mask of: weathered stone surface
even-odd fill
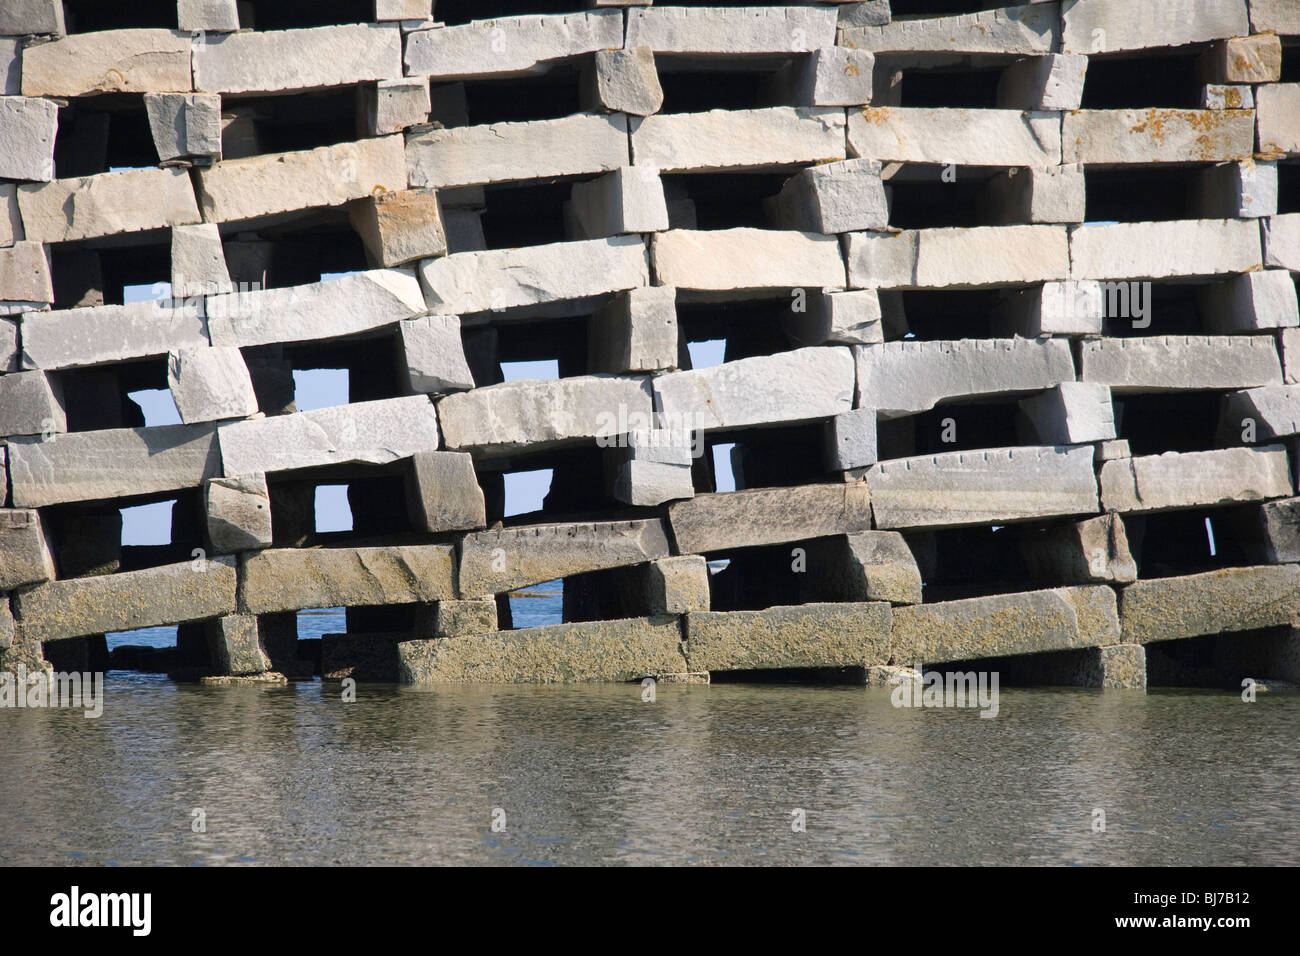
[[[461,253],[421,262],[420,275],[429,309],[461,314],[588,297],[649,285],[649,255],[639,234],[581,241],[478,252]]]
[[[447,638],[485,634],[496,631],[498,626],[496,600],[490,597],[459,600],[440,600],[437,604],[435,614],[435,635],[440,638]]]
[[[0,183],[0,247],[6,247],[23,240],[25,236],[17,199],[17,183]]]
[[[1028,447],[949,453],[879,462],[866,473],[877,528],[935,528],[1008,523],[1058,515],[1092,514],[1098,511],[1097,483],[1093,472],[1093,453],[1090,447]]]
[[[1120,616],[1124,642],[1143,644],[1159,641],[1293,624],[1300,609],[1300,569],[1293,565],[1225,569],[1190,575],[1134,582],[1120,592]]]
[[[142,570],[59,581],[52,581],[15,594],[13,601],[16,617],[26,640],[47,641],[193,621],[234,613],[237,574],[233,557],[204,560],[199,571],[197,562],[185,562]]]
[[[807,485],[788,488],[771,488],[702,495],[669,505],[668,515],[679,554],[702,553],[812,539],[871,529],[871,496],[865,483]]]
[[[269,547],[272,543],[272,523],[269,492],[264,475],[256,474],[236,478],[214,477],[204,483],[207,539],[214,553],[232,553]]]
[[[41,435],[48,437],[67,431],[63,392],[57,381],[41,371],[25,371],[0,376],[0,436]]]
[[[1206,84],[1202,89],[1198,105],[1202,109],[1253,109],[1255,105],[1253,89],[1248,85]]]
[[[1071,584],[1110,583],[1129,583],[1137,578],[1137,567],[1130,550],[1123,518],[1116,514],[1107,514],[1094,518],[1054,525],[1028,533],[1022,540],[1021,548],[1034,581]]]
[[[1300,272],[1300,213],[1276,215],[1262,221],[1262,233],[1264,248],[1264,266],[1273,267],[1288,269],[1294,272]]]
[[[647,286],[631,290],[615,298],[596,312],[589,323],[588,338],[589,369],[614,374],[671,369],[676,365],[678,357],[678,329],[675,303],[676,289],[670,286]]]
[[[453,315],[425,315],[398,323],[409,383],[412,390],[421,393],[437,393],[474,388],[474,380],[465,356],[461,335],[460,319]]]
[[[0,373],[6,373],[18,371],[17,362],[19,353],[18,336],[18,323],[13,320],[0,318]]]
[[[628,10],[627,47],[648,46],[657,53],[728,54],[798,53],[834,46],[837,15],[834,10],[806,6],[731,8],[665,6]]]
[[[771,608],[762,611],[692,612],[686,615],[686,657],[690,670],[723,670],[857,666],[888,661],[890,654],[891,607],[885,602],[813,604]]]
[[[1257,109],[1259,152],[1269,156],[1292,156],[1300,154],[1300,83],[1271,83],[1260,86],[1257,96]],[[1273,36],[1273,42],[1278,42],[1278,38]]]
[[[874,408],[857,408],[835,416],[826,423],[826,464],[829,471],[845,471],[874,464],[877,459],[877,414]]]
[[[1280,564],[1300,562],[1300,499],[1291,498],[1263,503],[1259,509],[1260,536],[1266,559],[1270,563]]]
[[[270,670],[270,661],[260,643],[256,616],[250,615],[226,615],[206,623],[207,637],[216,668],[220,674],[229,676],[259,674]]]
[[[626,49],[599,50],[595,53],[590,74],[586,81],[592,106],[597,104],[608,110],[646,117],[657,112],[663,104],[663,92],[659,79],[653,52],[649,47],[639,46]]]
[[[1140,392],[1221,389],[1281,385],[1281,367],[1273,339],[1251,336],[1146,336],[1118,339],[1110,338],[1082,342],[1080,380],[1110,386],[1113,392]]]
[[[578,114],[558,119],[410,132],[406,139],[406,158],[411,186],[441,188],[598,173],[630,165],[626,115]]]
[[[426,396],[417,396],[362,402],[221,425],[218,434],[225,474],[230,477],[353,462],[386,463],[438,448],[438,423],[434,408]]]
[[[60,36],[65,34],[65,24],[62,0],[8,0],[4,6],[0,8],[0,36],[21,36],[31,34],[49,34]]]
[[[1144,690],[1147,686],[1147,670],[1145,648],[1139,645],[1120,644],[1094,649],[1089,659],[1085,686],[1096,686],[1108,689],[1123,689]]]
[[[622,46],[622,15],[617,9],[581,13],[533,16],[518,16],[484,20],[409,33],[404,61],[409,75],[432,75],[440,79],[481,79],[544,71],[541,64]]]
[[[846,244],[849,284],[856,288],[924,289],[929,288],[971,288],[1025,284],[1068,278],[1071,269],[1070,242],[1065,227],[1049,225],[1016,225],[1008,226],[906,230],[896,233],[850,233]]]
[[[311,608],[421,603],[454,597],[454,548],[449,545],[414,545],[370,548],[272,549],[253,554],[243,560],[239,607],[242,613],[260,614]]]
[[[1062,160],[1059,114],[990,109],[912,108],[877,106],[848,112],[848,148],[850,155],[880,161],[999,166],[1058,166]]]
[[[204,162],[221,158],[222,147],[221,96],[212,94],[145,94],[144,100],[153,139],[161,163],[186,157],[193,157]]]
[[[448,251],[448,242],[437,195],[433,190],[413,189],[387,192],[357,200],[349,206],[349,219],[365,245],[371,264],[380,267],[394,267],[423,258],[445,255]]]
[[[1160,46],[1177,46],[1248,34],[1250,30],[1245,0],[1170,0],[1136,7],[1125,0],[1065,0],[1063,7],[1062,49],[1066,52],[1099,54],[1146,48],[1152,44],[1152,38],[1159,38]]]
[[[646,425],[651,421],[651,392],[646,378],[617,378],[609,376],[578,376],[564,379],[512,381],[446,396],[437,403],[445,444],[452,449],[474,449],[502,452],[517,448],[596,437],[610,439],[619,433],[618,423],[631,421]]]
[[[1086,208],[1085,180],[1082,165],[1074,164],[1054,167],[1034,168],[1012,168],[991,178],[986,188],[977,201],[977,208],[981,209],[987,221],[999,224],[1026,223],[1075,223],[1084,221]]]
[[[194,90],[226,94],[322,88],[402,77],[402,35],[397,24],[354,24],[290,30],[245,32],[211,36],[193,50]]]
[[[1093,337],[1101,335],[1108,302],[1101,283],[1095,280],[1049,281],[1021,292],[1013,292],[1004,298],[994,317],[994,332],[1000,336],[1019,336],[1030,338],[1057,335],[1084,335]],[[1132,291],[1127,285],[1115,286],[1115,295],[1122,292],[1126,295]]]
[[[200,310],[189,308],[172,308],[160,301],[143,301],[122,306],[115,305],[47,312],[28,312],[22,318],[23,362],[25,367],[50,370],[166,355],[171,349],[204,347],[208,345],[207,323]]]
[[[709,569],[704,558],[695,555],[662,558],[651,562],[647,566],[647,570],[650,611],[652,615],[677,615],[698,611],[709,611],[710,605]]]
[[[1249,7],[1251,30],[1256,33],[1263,33],[1271,30],[1283,35],[1300,35],[1300,10],[1289,0],[1250,0]]]
[[[124,29],[66,36],[54,42],[33,45],[24,49],[22,91],[25,96],[74,97],[107,92],[141,93],[146,92],[188,92],[194,89],[191,77],[191,43],[189,34],[165,29]]]
[[[429,532],[476,529],[486,526],[484,494],[477,482],[473,459],[468,453],[436,452],[420,452],[412,456],[411,512],[416,529]]]
[[[1221,415],[1219,435],[1223,444],[1234,444],[1242,441],[1248,427],[1252,439],[1256,441],[1300,434],[1300,385],[1277,385],[1229,393],[1225,399]]]
[[[200,31],[233,32],[240,29],[238,15],[237,0],[177,0],[178,28],[183,31]]]
[[[226,261],[219,229],[215,223],[175,227],[172,231],[171,246],[171,270],[172,297],[186,300],[192,296],[229,293],[233,288]]]
[[[404,190],[408,184],[403,139],[396,135],[296,152],[290,152],[223,161],[198,172],[198,193],[204,221],[218,223],[252,218],[304,208],[335,206],[380,192]]]
[[[212,345],[244,347],[348,335],[396,323],[427,311],[417,278],[409,270],[372,270],[307,285],[265,290],[242,291],[206,299],[205,306],[211,331]]]
[[[50,100],[7,95],[0,97],[0,178],[21,180],[48,181],[54,177],[54,149],[58,123],[58,106]]]
[[[1118,279],[1153,279],[1177,276],[1213,276],[1244,272],[1259,268],[1262,264],[1259,227],[1251,220],[1186,220],[1180,221],[1084,225],[1072,230],[1070,240],[1071,274],[1074,278]]]
[[[1206,218],[1258,218],[1276,215],[1278,206],[1278,175],[1276,162],[1248,161],[1209,167],[1202,171],[1200,184],[1193,199],[1197,214]]]
[[[123,169],[80,178],[54,180],[47,183],[21,185],[18,189],[18,202],[27,239],[38,242],[57,243],[197,223],[201,219],[187,171],[180,168]],[[140,202],[141,196],[149,196],[149,203]]]
[[[1295,284],[1290,273],[1284,270],[1267,270],[1244,274],[1204,288],[1199,294],[1199,303],[1207,332],[1239,332],[1300,326],[1300,311]]]
[[[1247,37],[1235,37],[1215,42],[1198,60],[1197,67],[1201,78],[1211,83],[1272,84],[1281,79],[1282,47],[1280,38],[1275,34],[1261,34]]]
[[[676,618],[639,618],[626,620],[568,623],[474,636],[404,642],[398,645],[403,682],[419,684],[480,682],[498,683],[627,682],[650,676],[681,673],[687,668],[680,648],[681,630]]]
[[[1051,5],[1034,3],[944,17],[928,17],[921,19],[900,19],[877,26],[847,26],[842,29],[840,42],[844,45],[866,49],[879,53],[935,51],[973,53],[1032,54],[1048,53],[1056,49],[1060,32],[1060,17]]]
[[[771,87],[776,102],[790,102],[802,106],[860,106],[872,102],[875,56],[869,51],[836,46],[819,49],[794,61],[774,77]]]
[[[801,596],[808,600],[865,601],[884,601],[896,604],[919,604],[922,600],[922,579],[916,560],[902,535],[889,531],[864,531],[808,543],[808,574],[801,584]]]
[[[646,233],[669,229],[668,213],[659,172],[651,167],[637,166],[619,169],[590,181],[574,184],[569,211],[577,238],[596,238],[626,233]]]
[[[846,159],[844,110],[819,107],[775,107],[763,109],[656,115],[632,121],[632,156],[636,164],[655,167],[665,172],[777,168]]]
[[[379,81],[373,89],[365,88],[366,127],[371,135],[378,136],[399,132],[411,126],[429,122],[432,107],[429,81],[424,78],[406,78]]]
[[[177,425],[129,429],[115,429],[59,435],[55,441],[42,441],[37,438],[12,439],[9,444],[9,469],[13,504],[18,507],[39,507],[64,502],[100,500],[134,496],[197,486],[220,471],[221,463],[212,426]]]
[[[39,583],[55,578],[54,562],[42,526],[39,514],[35,509],[0,509],[0,555],[4,556],[0,568],[0,594],[21,586]],[[7,601],[0,601],[4,606],[0,611],[0,615],[8,615]],[[0,634],[0,644],[6,643]]]
[[[1010,655],[1074,649],[1115,644],[1121,637],[1114,590],[1104,586],[1053,589],[894,608],[890,648],[893,659],[933,664]]]
[[[883,229],[888,225],[889,212],[878,162],[856,159],[810,167],[788,180],[778,195],[765,202],[769,217],[779,228],[827,234],[834,234],[866,229]]]
[[[689,498],[695,494],[690,465],[636,457],[638,453],[634,450],[629,453],[625,453],[614,470],[611,493],[616,500],[636,506],[652,506],[676,499]]]
[[[1014,339],[903,342],[893,342],[855,347],[858,407],[875,408],[883,418],[900,417],[928,410],[940,402],[985,395],[1037,391],[1075,380],[1069,345],[1065,341]]]
[[[258,406],[250,375],[239,349],[231,347],[173,350],[168,356],[168,384],[178,411],[185,424],[246,417],[257,412]]]
[[[765,356],[746,358],[703,369],[670,373],[654,378],[655,407],[663,426],[712,429],[826,418],[849,411],[853,404],[854,369],[852,357],[846,348],[813,347]]]
[[[0,248],[0,301],[13,301],[37,304],[54,303],[54,292],[46,248],[39,242],[20,241],[7,248]]]
[[[639,564],[669,555],[670,551],[663,524],[657,519],[628,521],[539,525],[483,531],[466,535],[460,547],[459,592],[466,597],[503,593],[529,585],[595,570]]]
[[[1249,159],[1254,153],[1254,114],[1249,110],[1180,110],[1164,108],[1145,109],[1079,110],[1063,114],[1062,138],[1064,162],[1092,165],[1169,162],[1222,162]]]
[[[1028,57],[1018,61],[1003,71],[998,84],[997,101],[998,107],[1048,111],[1070,111],[1080,109],[1088,60],[1085,55],[1049,53],[1043,56]]]
[[[880,297],[874,289],[843,291],[826,291],[811,302],[806,312],[794,316],[796,340],[808,344],[870,344],[882,342],[884,335]]]
[[[1105,510],[1125,513],[1150,512],[1288,497],[1294,492],[1286,451],[1280,444],[1253,448],[1231,448],[1200,452],[1168,453],[1105,462],[1100,471],[1101,502]]]
[[[657,283],[690,290],[721,291],[744,289],[811,287],[843,288],[845,282],[844,265],[836,238],[813,233],[743,228],[697,231],[676,229],[654,235],[651,241]]]
[[[1106,386],[1080,382],[1064,382],[1039,395],[1021,401],[1020,408],[1029,420],[1038,441],[1047,444],[1074,444],[1108,440],[1116,437],[1116,429],[1110,391]]]

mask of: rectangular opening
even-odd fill
[[[1199,109],[1203,84],[1198,77],[1196,65],[1200,50],[1193,53],[1177,53],[1166,55],[1138,55],[1091,57],[1088,63],[1082,99],[1082,109],[1135,109],[1158,108]]]
[[[905,532],[904,537],[916,558],[923,578],[923,594],[925,603],[1024,591],[1030,578],[1029,568],[1021,550],[1018,530],[1013,527],[995,525],[924,532]]]
[[[191,561],[205,556],[203,545],[203,531],[204,513],[201,489],[187,489],[163,498],[121,507],[120,571],[130,571]]]
[[[177,29],[177,0],[132,0],[128,3],[107,3],[102,0],[63,0],[65,26],[69,34],[125,29],[154,28]]]
[[[54,384],[62,392],[68,432],[80,432],[114,428],[132,428],[179,424],[180,418],[168,388],[165,358],[106,366],[65,369],[50,373]]]
[[[937,17],[976,12],[1005,5],[999,0],[891,0],[890,7],[894,19]]]
[[[1125,525],[1131,551],[1137,565],[1139,578],[1148,579],[1191,574],[1231,567],[1249,566],[1258,558],[1254,544],[1258,539],[1258,505],[1245,505],[1219,508],[1195,508],[1187,510],[1125,517]]]
[[[347,87],[320,91],[240,98],[228,97],[223,100],[223,120],[222,139],[223,157],[228,159],[313,149],[358,140],[359,89]]]
[[[707,435],[706,446],[711,451],[704,457],[713,460],[713,485],[695,489],[700,492],[739,490],[772,487],[791,487],[821,480],[825,474],[825,452],[826,438],[823,421],[804,424],[751,428],[741,431],[714,432]],[[700,479],[705,477],[696,470],[694,477]]]
[[[908,331],[903,337],[908,340],[941,341],[994,337],[994,318],[1006,293],[1005,289],[905,291],[898,294]]]
[[[375,14],[374,0],[250,0],[240,3],[240,28],[265,31],[372,22]]]
[[[764,200],[776,196],[790,177],[790,172],[762,173],[695,173],[662,175],[665,195],[670,201],[690,200],[694,205],[696,228],[703,230],[716,230],[742,227],[765,228],[770,225],[764,206]]]
[[[1001,74],[1001,69],[971,69],[955,71],[948,70],[904,69],[899,90],[901,107],[912,108],[996,108],[998,104],[998,87]]]
[[[768,80],[788,58],[766,64],[763,68],[736,69],[734,58],[727,61],[725,67],[704,69],[705,61],[698,58],[664,54],[656,57],[663,97],[660,113],[669,114],[701,113],[719,109],[732,111],[758,109],[772,105],[766,88]]]
[[[338,532],[352,532],[354,525],[353,518],[349,502],[349,486],[345,484],[323,484],[316,486],[314,500],[314,530],[319,534]]]
[[[1300,212],[1300,161],[1293,160],[1279,163],[1277,167],[1278,179],[1278,214],[1284,214]]]
[[[54,172],[56,179],[94,175],[121,168],[155,167],[159,161],[142,95],[109,93],[90,97],[77,98],[60,108],[54,153]]]
[[[967,403],[943,403],[928,411],[910,417],[913,427],[914,450],[911,455],[925,455],[994,448],[1013,447],[1029,443],[1022,440],[1018,429],[1020,396],[1012,396],[1003,401],[980,400]]]
[[[301,214],[292,214],[290,219],[269,224],[264,220],[254,232],[248,228],[256,223],[223,224],[222,232],[229,273],[232,283],[249,282],[252,289],[269,289],[311,284],[333,277],[370,269],[362,239],[349,222],[346,208],[314,210]]]
[[[129,246],[93,247],[79,243],[63,243],[50,246],[52,275],[56,309],[115,305],[170,297],[171,260],[170,235],[163,242],[154,234]]]
[[[900,229],[914,229],[944,227],[968,227],[1000,224],[980,198],[988,187],[989,171],[978,168],[964,167],[954,170],[938,165],[909,164],[887,181],[890,192],[889,224]]]
[[[1148,687],[1189,687],[1219,689],[1241,695],[1244,681],[1296,683],[1300,676],[1296,669],[1293,631],[1288,628],[1269,628],[1150,643],[1146,645]]]
[[[588,351],[588,315],[563,318],[539,318],[494,324],[494,334],[484,337],[475,327],[464,328],[462,338],[476,386],[490,385],[503,381],[527,379],[549,380],[584,375],[590,371]]]
[[[793,311],[794,298],[785,292],[774,295],[729,302],[708,302],[690,301],[679,294],[677,301],[679,340],[687,343],[687,352],[695,369],[749,357],[775,354],[815,344],[799,340],[797,329],[802,315]],[[705,361],[704,365],[695,364],[697,355]]]
[[[1175,281],[1174,282],[1137,282],[1102,283],[1104,317],[1103,332],[1106,337],[1133,337],[1151,335],[1196,335],[1210,333],[1204,315],[1200,294],[1212,283]]]
[[[585,12],[590,5],[579,0],[437,0],[435,12],[436,18],[448,25],[459,25],[478,20],[496,19],[513,16]]]
[[[111,632],[105,635],[105,644],[108,655],[108,669],[131,671],[142,673],[165,674],[172,668],[175,658],[179,629],[175,624],[117,632]]]
[[[507,122],[524,122],[563,118],[581,112],[579,72],[572,67],[557,65],[543,74],[495,80],[471,80],[464,83],[465,104],[469,125],[476,126]],[[439,5],[437,17],[444,19]]]
[[[564,580],[557,579],[511,592],[507,596],[510,608],[511,629],[517,629],[565,623],[564,613],[566,589]]]
[[[1198,218],[1198,211],[1194,203],[1201,188],[1200,177],[1204,167],[1161,164],[1154,166],[1127,166],[1115,169],[1084,168],[1086,196],[1085,222],[1137,222],[1192,219]]]
[[[492,186],[484,189],[485,207],[480,220],[487,249],[502,249],[562,242],[567,239],[564,216],[564,204],[569,201],[573,185],[571,181]]]
[[[756,610],[801,603],[801,573],[795,570],[798,565],[792,553],[801,544],[793,542],[769,546],[712,552],[705,555],[710,565],[710,608],[715,611]]]
[[[1127,439],[1133,456],[1151,455],[1172,452],[1206,451],[1219,447],[1216,434],[1220,416],[1222,392],[1190,392],[1133,394],[1112,392],[1112,401],[1118,438]]]

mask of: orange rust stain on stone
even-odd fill
[[[888,121],[889,112],[886,108],[872,107],[867,107],[862,110],[862,115],[867,122],[877,126],[882,126]]]

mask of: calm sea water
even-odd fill
[[[335,684],[216,688],[113,672],[102,718],[85,719],[78,710],[0,710],[0,864],[769,864],[1268,864],[1300,862],[1299,694],[1264,696],[1251,705],[1228,693],[1003,689],[999,717],[981,720],[976,710],[895,709],[886,690],[844,687],[660,685],[655,702],[645,702],[639,685],[410,688],[361,684],[356,702],[344,703]],[[1092,832],[1093,808],[1106,811],[1106,832]],[[793,831],[794,810],[804,811],[806,832]],[[206,832],[192,832],[195,810],[202,810]]]

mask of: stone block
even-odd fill
[[[62,0],[9,0],[0,11],[0,36],[48,35],[61,36],[65,34],[65,22]]]
[[[1124,642],[1138,644],[1294,624],[1300,597],[1300,569],[1293,565],[1222,569],[1204,573],[1134,582],[1121,591],[1119,608]]]
[[[647,571],[650,611],[652,615],[681,615],[689,612],[708,611],[710,607],[709,569],[703,557],[693,555],[659,558],[647,564]]]
[[[438,448],[438,420],[434,409],[427,396],[414,396],[355,403],[221,425],[217,431],[226,477],[260,474],[343,463],[388,463]]]
[[[1019,60],[1003,71],[999,79],[997,94],[997,107],[1037,111],[1073,111],[1081,107],[1088,57],[1080,54],[1049,53]]]
[[[836,238],[809,232],[779,231],[748,228],[709,231],[673,230],[653,235],[651,242],[657,284],[674,286],[679,289],[713,292],[795,287],[842,288],[845,284],[844,265]]]
[[[1294,327],[1300,324],[1300,314],[1295,283],[1290,273],[1284,270],[1267,270],[1243,274],[1200,290],[1198,300],[1206,331],[1218,333],[1245,332],[1275,328]]]
[[[0,178],[46,182],[54,178],[54,152],[58,123],[58,106],[52,100],[7,95],[0,97]]]
[[[659,79],[653,52],[649,47],[641,46],[625,49],[598,50],[593,57],[593,65],[584,78],[584,105],[590,109],[600,108],[638,116],[647,116],[658,112],[663,102],[663,92]]]
[[[548,63],[623,46],[622,14],[617,9],[567,14],[509,17],[481,20],[428,30],[418,30],[408,34],[405,58],[406,72],[411,75],[432,75],[440,79],[476,79],[515,76],[544,71]]]
[[[449,545],[412,545],[366,548],[272,549],[251,554],[241,561],[240,613],[262,614],[313,608],[425,603],[454,597],[454,548]]]
[[[55,41],[25,47],[22,66],[22,91],[24,96],[69,98],[104,93],[190,92],[195,88],[191,76],[191,41],[189,33],[164,29],[125,29],[69,35]]]
[[[1075,164],[1042,168],[1013,168],[992,177],[978,200],[979,207],[984,211],[987,221],[1000,224],[1023,223],[1080,223],[1085,219],[1085,180],[1082,166]]]
[[[25,639],[44,642],[142,628],[182,623],[231,614],[235,611],[236,573],[234,558],[217,558],[194,562],[190,561],[141,570],[43,583],[14,595],[15,614]]]
[[[55,578],[55,569],[53,559],[42,525],[39,513],[33,509],[0,509],[0,552],[4,560],[0,565],[0,594],[22,586],[37,584]],[[7,618],[9,609],[7,599],[0,599],[0,615]],[[0,632],[0,646],[7,642]],[[12,629],[12,618],[7,621]]]
[[[1254,155],[1255,117],[1251,110],[1181,110],[1165,108],[1144,109],[1079,110],[1063,114],[1062,137],[1064,162],[1092,165],[1115,165],[1136,163],[1185,162],[1209,163],[1247,160]]]
[[[370,263],[378,267],[399,266],[419,259],[444,255],[448,252],[448,241],[437,196],[433,190],[413,189],[386,192],[354,201],[349,207],[350,221],[364,243]]]
[[[67,426],[63,390],[58,382],[42,371],[23,371],[0,376],[0,436],[39,435],[51,440],[57,433],[67,432]]]
[[[788,180],[777,196],[765,200],[765,207],[771,221],[779,228],[813,233],[834,234],[867,229],[884,229],[888,225],[889,211],[878,162],[856,159],[809,167]]]
[[[1300,213],[1278,215],[1262,220],[1261,228],[1264,251],[1264,266],[1288,269],[1294,272],[1300,272]]]
[[[179,350],[173,350],[168,356],[168,385],[183,422],[187,424],[245,417],[257,413],[258,406],[250,375],[239,349],[227,346]]]
[[[412,455],[412,480],[408,487],[413,521],[417,530],[434,533],[455,530],[481,529],[486,525],[484,493],[478,483],[472,457],[464,453],[431,451]]]
[[[1011,523],[1057,516],[1095,514],[1099,509],[1092,447],[1034,446],[938,454],[879,462],[866,473],[877,529],[940,528]]]
[[[333,87],[402,78],[402,35],[398,24],[367,23],[270,31],[247,31],[207,37],[193,48],[193,90],[223,94],[244,93],[265,93]],[[186,36],[186,73],[189,67],[188,40]]]
[[[1250,220],[1186,220],[1178,221],[1085,225],[1075,228],[1070,236],[1071,277],[1078,279],[1154,279],[1176,277],[1209,277],[1252,271],[1263,265],[1258,225]]]
[[[143,168],[108,172],[86,177],[54,180],[47,183],[21,185],[18,189],[18,203],[27,239],[38,242],[59,243],[192,224],[200,221],[199,211],[187,171],[181,168]],[[149,202],[141,203],[140,196],[150,196]]]
[[[1258,128],[1259,152],[1266,157],[1294,156],[1300,154],[1300,83],[1272,83],[1258,87],[1256,113]],[[1272,42],[1278,42],[1278,37],[1272,36]]]
[[[808,543],[808,575],[801,582],[801,598],[813,601],[885,601],[894,604],[919,604],[922,600],[922,577],[915,558],[903,536],[893,531],[863,531]]]
[[[843,25],[839,43],[880,53],[934,52],[1039,55],[1058,50],[1061,27],[1060,13],[1049,4],[1031,3],[951,16],[931,16],[914,19],[897,19],[878,25]]]
[[[363,95],[367,130],[371,136],[380,136],[400,132],[407,128],[429,122],[432,106],[429,81],[425,78],[405,78],[389,80],[381,80],[372,88],[365,88]]]
[[[1110,386],[1113,392],[1152,392],[1186,390],[1237,389],[1282,384],[1282,372],[1276,348],[1272,338],[1251,336],[1145,336],[1130,338],[1108,338],[1082,342],[1080,381]]]
[[[655,371],[674,368],[677,362],[679,345],[676,306],[676,289],[670,286],[647,286],[630,290],[614,298],[593,315],[588,328],[588,367],[594,371],[615,374]]]
[[[678,552],[698,554],[798,541],[871,529],[871,496],[866,485],[840,483],[807,485],[787,488],[771,488],[702,495],[669,505],[668,514]]]
[[[656,518],[625,521],[537,525],[474,532],[465,536],[460,546],[459,591],[463,597],[484,596],[512,591],[526,586],[591,571],[640,564],[670,555],[670,550],[663,523]]]
[[[874,408],[857,408],[832,417],[826,424],[826,466],[828,471],[846,471],[871,465],[877,461],[877,416]]]
[[[207,542],[215,553],[228,554],[270,547],[272,543],[272,523],[269,492],[264,475],[256,474],[237,478],[215,477],[204,482]]]
[[[1105,462],[1100,471],[1101,504],[1104,510],[1125,513],[1145,513],[1259,501],[1293,496],[1294,491],[1286,450],[1281,444],[1247,448],[1231,448],[1200,452],[1168,453]]]
[[[647,46],[656,53],[691,54],[785,54],[829,48],[835,45],[837,14],[830,8],[801,6],[733,8],[663,6],[628,10],[626,47]]]
[[[497,610],[495,598],[474,598],[461,600],[441,600],[437,602],[435,616],[435,636],[442,638],[479,635],[494,632],[498,629]]]
[[[920,289],[936,288],[976,288],[1026,284],[1069,278],[1071,242],[1064,226],[1044,225],[1011,225],[987,227],[906,230],[895,233],[852,233],[847,236],[845,253],[850,287],[859,288]]]
[[[847,139],[849,155],[878,161],[987,166],[1054,166],[1062,163],[1060,113],[994,109],[924,108],[874,106],[848,112]]]
[[[686,617],[686,656],[689,669],[716,671],[781,668],[849,667],[889,661],[892,610],[886,602],[863,603],[829,603],[767,608],[761,611],[691,612]]]
[[[1110,390],[1107,386],[1081,382],[1064,382],[1040,394],[1020,401],[1020,409],[1028,419],[1038,441],[1045,444],[1063,445],[1110,440],[1117,437]]]
[[[439,393],[474,388],[474,382],[465,354],[461,336],[461,322],[455,315],[425,315],[398,323],[410,389],[420,393]]]
[[[1065,0],[1062,7],[1061,49],[1065,52],[1100,54],[1142,49],[1153,45],[1153,38],[1158,38],[1159,45],[1173,47],[1250,34],[1246,0],[1170,0],[1136,7],[1124,0]]]
[[[25,367],[49,370],[117,362],[132,359],[165,356],[171,349],[205,347],[208,343],[208,326],[199,309],[170,307],[161,301],[143,301],[121,306],[115,305],[24,314],[22,321],[22,360]]]
[[[776,107],[760,109],[677,114],[659,114],[632,121],[631,147],[634,164],[656,167],[664,172],[758,170],[798,166],[846,159],[845,118],[843,109],[816,107]]]
[[[219,229],[215,223],[173,227],[171,238],[171,292],[174,299],[188,299],[194,296],[229,293],[233,290]]]
[[[676,618],[638,618],[626,620],[578,622],[443,639],[399,643],[402,682],[418,684],[459,683],[517,683],[630,682],[650,676],[682,673],[687,668],[681,650],[681,630]]]
[[[217,671],[223,675],[239,675],[262,674],[271,668],[270,660],[261,646],[256,616],[236,614],[223,616],[205,623],[207,637]]]
[[[177,16],[179,29],[183,31],[224,32],[234,32],[240,29],[237,5],[236,0],[177,0]]]
[[[214,94],[167,94],[145,93],[144,101],[154,144],[161,163],[187,158],[193,158],[203,163],[220,159],[222,152],[222,130],[221,97]]]
[[[1243,162],[1209,167],[1202,171],[1193,201],[1200,215],[1207,218],[1258,218],[1276,215],[1278,206],[1278,175],[1276,163],[1248,160]]]
[[[21,302],[31,303],[36,308],[53,302],[55,298],[47,249],[39,242],[19,241],[11,246],[0,249],[0,301]]]
[[[1123,519],[1118,514],[1106,514],[1098,517],[1057,524],[1029,531],[1021,540],[1021,549],[1034,581],[1060,584],[1129,583],[1137,579],[1137,568],[1130,549]]]

